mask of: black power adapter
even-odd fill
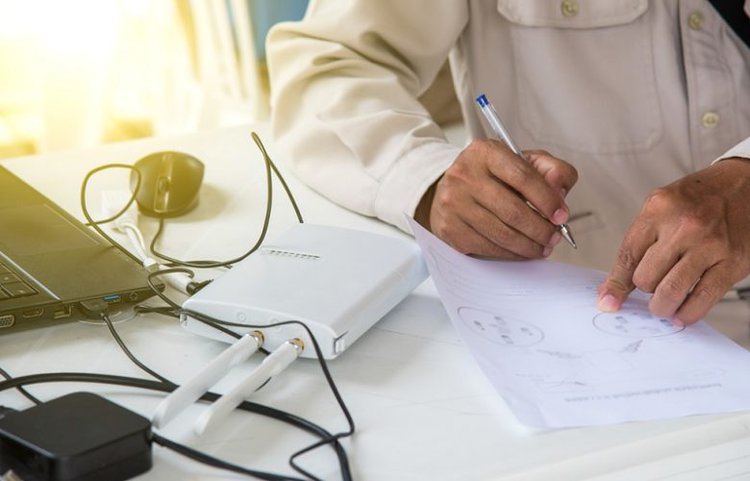
[[[152,465],[151,436],[151,424],[149,420],[100,396],[92,393],[79,392],[66,395],[23,411],[7,413],[0,419],[0,475],[10,470],[25,481],[119,481],[128,479],[149,470]]]

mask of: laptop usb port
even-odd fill
[[[15,316],[12,314],[8,314],[6,315],[0,315],[0,328],[6,328],[11,327],[14,325],[15,321]]]
[[[72,307],[70,306],[64,306],[62,307],[57,309],[53,311],[52,316],[54,320],[62,319],[70,317],[72,313]]]
[[[102,297],[102,300],[108,303],[109,304],[115,304],[121,302],[122,298],[121,295],[110,295]]]
[[[40,317],[44,314],[44,308],[34,308],[36,309],[31,309],[23,312],[21,313],[21,317],[25,319],[32,319]]]

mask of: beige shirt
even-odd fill
[[[706,166],[724,155],[750,156],[750,52],[706,0],[313,0],[304,21],[277,25],[270,34],[267,47],[271,79],[274,134],[282,156],[305,182],[339,204],[406,229],[403,212],[412,213],[424,192],[454,160],[461,149],[451,146],[417,100],[449,55],[457,91],[470,137],[485,137],[490,132],[474,104],[475,96],[484,92],[491,99],[517,144],[524,149],[544,149],[576,166],[581,179],[567,198],[574,218],[569,224],[580,246],[576,252],[563,243],[555,251],[556,258],[608,270],[624,233],[650,191]],[[750,17],[749,0],[744,7]]]

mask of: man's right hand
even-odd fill
[[[443,240],[462,253],[502,259],[535,259],[548,256],[561,239],[558,226],[568,220],[570,213],[563,199],[577,181],[578,174],[573,166],[542,151],[525,151],[526,160],[516,155],[500,141],[479,139],[467,146],[444,174],[423,197],[414,218]],[[535,206],[547,219],[528,206],[526,200]]]

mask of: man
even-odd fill
[[[510,259],[552,258],[611,270],[600,290],[599,308],[616,311],[634,287],[653,293],[650,310],[683,325],[700,320],[733,284],[750,273],[750,49],[706,0],[560,0],[313,0],[303,22],[279,25],[270,34],[267,46],[272,92],[274,134],[301,179],[340,204],[406,229],[402,212],[407,212],[461,252]],[[456,89],[471,141],[464,150],[450,145],[418,100],[449,56]],[[525,150],[525,159],[515,156],[501,142],[493,141],[473,102],[482,92],[492,100],[516,142]],[[558,224],[568,222],[580,249],[561,245]],[[748,21],[750,1],[734,0],[740,20]],[[526,205],[525,200],[537,207],[545,219]]]

